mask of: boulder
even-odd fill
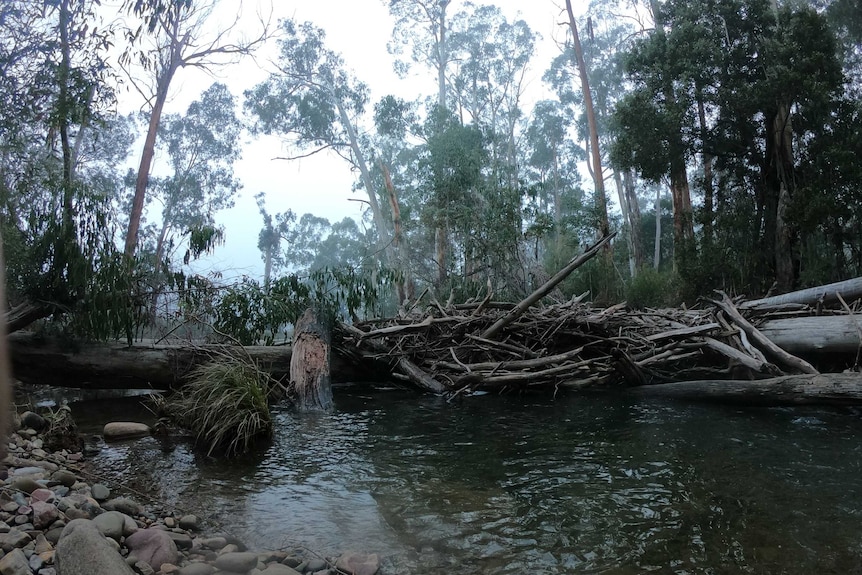
[[[336,569],[352,575],[374,575],[378,570],[380,564],[378,554],[370,554],[348,551],[339,557],[336,563]]]
[[[127,516],[117,511],[108,511],[97,516],[92,520],[103,535],[119,542],[123,534],[125,522]]]
[[[21,426],[31,428],[37,431],[41,431],[47,427],[47,422],[45,418],[31,411],[26,411],[20,415]]]
[[[77,479],[74,473],[70,472],[71,471],[61,469],[56,471],[51,475],[51,479],[57,482],[66,487],[70,488],[76,483]]]
[[[5,575],[31,575],[32,573],[28,560],[24,553],[21,549],[15,549],[11,552],[6,554],[0,561],[0,574]]]
[[[92,521],[84,519],[77,519],[70,522],[64,529],[57,546],[54,560],[58,575],[135,575],[134,571],[126,563],[121,556],[109,543]]]
[[[117,441],[138,438],[147,436],[151,434],[151,428],[146,424],[134,422],[110,422],[105,425],[103,431],[103,436],[106,441]]]
[[[37,529],[44,529],[48,527],[56,520],[60,517],[57,507],[50,503],[41,501],[37,501],[31,504],[32,512],[32,520],[33,526]]]
[[[31,536],[27,533],[13,527],[8,533],[0,533],[0,550],[8,553],[14,549],[23,547],[32,541]]]
[[[141,514],[142,510],[141,506],[136,502],[128,498],[121,497],[113,499],[102,504],[102,508],[108,511],[118,511],[130,516],[137,516]]]
[[[179,533],[168,531],[166,533],[172,538],[179,549],[191,549],[193,545],[193,539],[188,535],[183,533]]]
[[[258,562],[258,557],[256,553],[244,552],[230,552],[219,556],[215,562],[215,567],[220,570],[238,573],[245,573],[257,567]]]
[[[157,529],[140,530],[126,538],[125,544],[137,557],[141,561],[148,563],[155,570],[159,570],[164,563],[176,564],[179,560],[179,555],[177,547],[173,540],[165,531]]]
[[[97,501],[104,501],[109,498],[111,493],[109,488],[104,485],[100,483],[94,483],[91,487],[91,494],[93,498]]]
[[[29,476],[21,476],[14,479],[11,484],[11,488],[29,494],[38,489],[44,487],[31,477]]]
[[[199,528],[199,519],[197,516],[190,514],[181,517],[179,521],[179,528],[189,531],[197,531]]]

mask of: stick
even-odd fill
[[[610,241],[617,234],[615,232],[606,236],[579,256],[570,261],[568,265],[561,270],[508,313],[480,335],[486,339],[492,339],[534,304],[550,292],[576,269],[596,255],[602,247]]]

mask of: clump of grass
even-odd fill
[[[163,401],[159,407],[173,420],[194,433],[197,444],[206,448],[209,455],[217,451],[229,456],[246,453],[259,438],[271,436],[272,422],[267,401],[271,378],[253,366],[235,359],[225,358],[199,366],[191,373],[188,381],[176,395]]]

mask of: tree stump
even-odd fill
[[[290,384],[298,408],[303,411],[327,411],[333,408],[330,368],[330,350],[331,336],[329,327],[323,322],[314,310],[308,308],[295,324],[292,354],[290,365]]]

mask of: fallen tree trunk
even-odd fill
[[[45,305],[26,301],[5,312],[5,320],[7,327],[7,333],[12,333],[25,328],[37,320],[50,316],[54,310],[53,306]]]
[[[640,395],[668,397],[690,400],[697,400],[755,405],[851,405],[862,404],[862,373],[832,373],[830,374],[815,374],[792,375],[767,379],[747,381],[743,380],[697,380],[644,386],[631,388],[631,392]]]
[[[20,332],[9,336],[13,375],[18,379],[29,383],[88,389],[146,389],[165,390],[177,387],[194,367],[215,357],[228,355],[243,359],[251,359],[263,370],[269,372],[274,378],[287,380],[290,371],[291,349],[286,346],[249,346],[174,344],[155,345],[150,342],[137,342],[130,347],[124,343],[88,343],[76,344],[37,337],[30,333]],[[360,366],[336,353],[332,357],[332,377],[335,382],[379,380],[387,376],[385,365],[365,360]]]
[[[838,293],[848,302],[862,297],[862,277],[815,287],[766,298],[743,302],[738,306],[742,309],[751,310],[786,304],[804,304],[813,305],[822,300],[825,303],[836,301]]]
[[[862,345],[862,317],[854,315],[836,315],[834,316],[817,316],[770,320],[761,324],[759,331],[771,341],[789,353],[808,355],[822,352],[856,354]]]

